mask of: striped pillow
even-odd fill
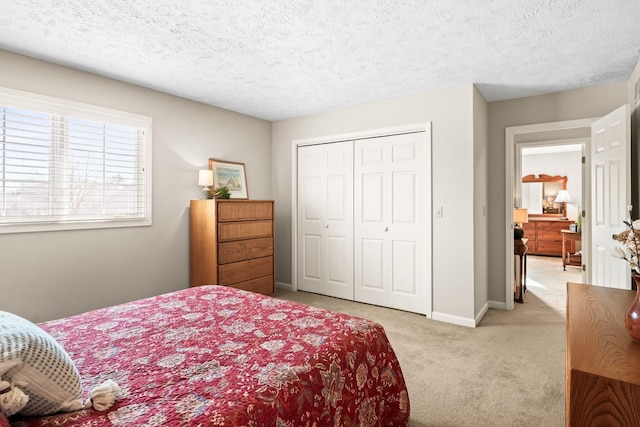
[[[46,332],[32,322],[10,313],[0,311],[0,379],[11,382],[22,382],[27,384],[19,387],[29,398],[28,402],[18,413],[25,415],[46,415],[61,411],[73,411],[83,408],[81,380],[78,372],[70,357],[58,342]]]

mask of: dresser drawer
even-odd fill
[[[560,256],[562,251],[561,248],[561,241],[560,244],[553,242],[538,242],[537,247],[537,253],[545,255],[555,255]]]
[[[274,287],[274,281],[273,275],[262,277],[234,284],[229,286],[231,287],[267,295],[273,294],[275,290]]]
[[[222,242],[232,240],[248,239],[266,237],[272,236],[273,232],[273,225],[272,221],[268,220],[266,221],[234,222],[222,223],[218,223],[218,241]]]
[[[273,204],[270,202],[256,202],[252,201],[251,203],[242,202],[224,201],[217,204],[217,214],[219,222],[236,221],[244,221],[266,219],[271,219],[273,216]]]
[[[273,259],[272,255],[267,257],[254,259],[227,264],[221,265],[218,268],[218,285],[229,285],[269,275],[273,275]]]
[[[273,255],[273,240],[270,236],[266,238],[263,238],[225,242],[218,245],[218,263],[223,264],[269,256]]]

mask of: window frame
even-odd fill
[[[144,133],[144,159],[136,158],[144,166],[144,175],[143,204],[144,214],[138,218],[129,218],[113,217],[113,218],[65,220],[47,219],[24,222],[4,221],[0,215],[0,234],[65,230],[93,229],[152,226],[152,117],[122,111],[79,102],[16,90],[0,86],[0,104],[17,108],[42,112],[49,114],[95,121],[141,129]]]

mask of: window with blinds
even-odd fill
[[[0,233],[83,228],[96,228],[151,225],[151,158],[150,154],[151,136],[151,118],[13,90],[0,88]]]

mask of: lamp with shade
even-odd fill
[[[563,218],[561,219],[567,219],[566,204],[567,202],[571,202],[571,198],[567,190],[563,189],[558,191],[558,195],[556,197],[554,201],[556,203],[562,203],[562,212]]]
[[[210,199],[210,188],[213,184],[213,171],[208,169],[206,170],[199,170],[198,184],[204,187],[202,189],[202,194],[201,199]]]
[[[524,235],[524,230],[521,225],[524,223],[528,223],[528,210],[525,208],[516,208],[513,210],[514,232],[514,240],[520,240]]]

